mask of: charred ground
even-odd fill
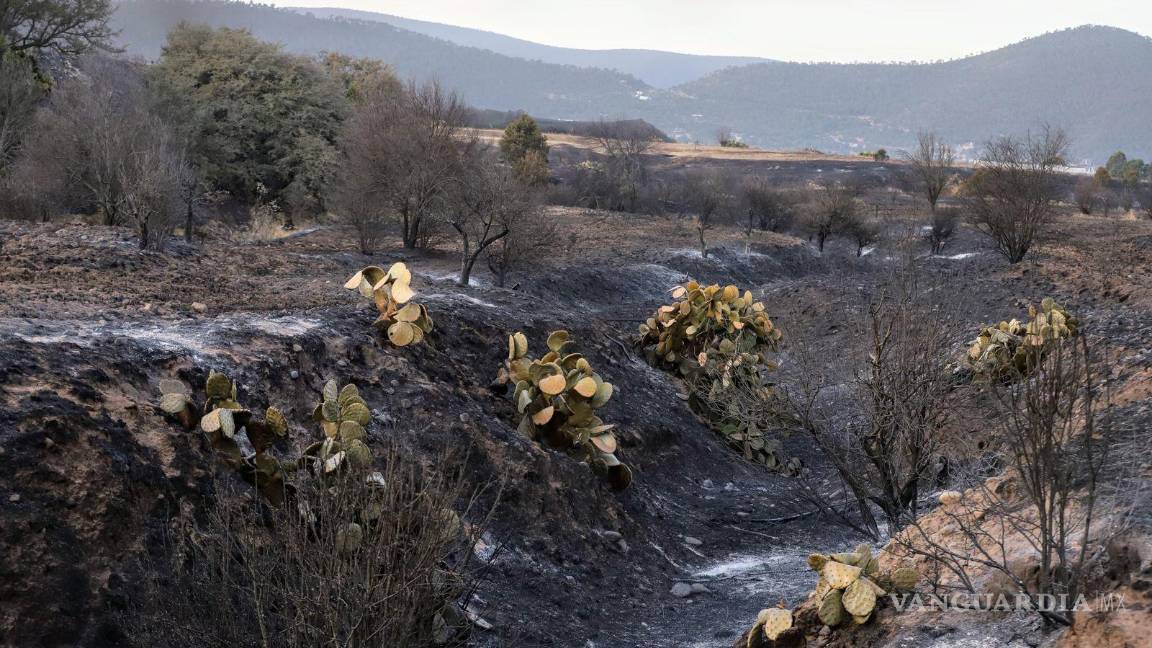
[[[211,367],[236,377],[246,402],[282,407],[293,428],[291,444],[302,447],[314,433],[304,425],[321,384],[329,378],[358,383],[376,418],[371,434],[402,440],[416,457],[433,457],[445,445],[468,453],[467,474],[477,485],[503,482],[504,489],[489,544],[505,546],[479,595],[478,612],[495,627],[472,635],[477,646],[729,646],[762,606],[799,599],[811,585],[800,556],[856,543],[858,539],[810,515],[795,503],[793,480],[757,469],[730,452],[684,404],[674,380],[648,367],[630,346],[636,323],[666,298],[665,290],[686,277],[750,287],[782,329],[827,348],[826,367],[850,378],[860,310],[870,292],[908,251],[892,239],[859,259],[845,245],[818,255],[803,241],[782,235],[756,234],[750,245],[737,229],[718,229],[709,259],[694,251],[692,227],[682,220],[556,208],[548,212],[572,238],[549,260],[515,278],[519,290],[454,285],[452,251],[406,254],[397,243],[370,258],[355,251],[348,233],[333,225],[276,242],[240,243],[218,237],[162,255],[140,252],[127,230],[81,225],[0,224],[0,506],[3,510],[0,637],[12,646],[126,645],[120,621],[146,562],[162,554],[167,530],[189,519],[214,495],[214,460],[203,437],[171,425],[155,409],[157,380],[173,376],[198,385]],[[1135,429],[1150,422],[1148,378],[1152,373],[1152,224],[1068,216],[1027,262],[1009,267],[972,231],[963,230],[944,257],[923,258],[918,266],[967,328],[1009,316],[1046,295],[1073,307],[1115,350],[1121,411]],[[510,403],[489,389],[509,331],[524,330],[534,346],[559,327],[570,330],[592,362],[619,390],[603,416],[621,429],[621,459],[634,468],[635,486],[622,494],[611,493],[587,468],[518,436]],[[405,350],[381,344],[373,334],[371,307],[340,287],[346,277],[364,264],[406,260],[415,271],[414,286],[436,319],[437,330],[425,345]],[[784,448],[820,473],[821,461],[801,439],[787,438]],[[668,591],[677,582],[702,582],[711,591],[678,599]],[[906,215],[892,214],[887,224],[894,234],[909,228]],[[1008,643],[1004,625],[988,624],[985,636]],[[926,646],[936,631],[904,628]],[[782,377],[790,370],[785,346]]]

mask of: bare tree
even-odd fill
[[[185,211],[183,233],[185,241],[189,244],[193,241],[196,223],[195,208],[206,201],[207,187],[203,181],[199,172],[192,162],[192,158],[189,154],[189,149],[186,145],[176,146],[176,154],[177,158],[174,162],[177,176],[176,181],[178,197]]]
[[[882,229],[878,221],[858,215],[844,224],[844,232],[856,245],[857,258],[863,256],[864,248],[879,241],[882,236]]]
[[[119,161],[118,172],[123,193],[123,211],[125,219],[137,230],[141,249],[163,250],[176,224],[174,205],[179,201],[180,178],[187,173],[183,157],[174,145],[172,136],[157,117],[152,117],[140,124],[144,135]]]
[[[55,176],[59,185],[70,190],[67,199],[79,205],[94,207],[105,225],[127,225],[138,229],[141,248],[162,249],[171,231],[173,207],[182,158],[168,127],[148,109],[151,104],[139,70],[132,63],[92,57],[81,64],[83,75],[59,84],[46,108],[40,112],[26,147],[28,163],[40,166],[37,175]]]
[[[618,197],[618,204],[611,208],[632,212],[637,210],[642,189],[648,181],[647,156],[655,141],[653,134],[640,125],[621,120],[615,121],[600,120],[591,129],[591,136],[596,142],[601,153],[607,157],[606,171]]]
[[[432,82],[421,85],[411,84],[399,92],[391,84],[379,84],[366,90],[363,100],[356,105],[346,127],[342,145],[344,153],[333,203],[336,211],[353,222],[360,232],[362,248],[376,237],[364,234],[393,218],[399,222],[403,244],[406,248],[426,247],[435,221],[445,207],[447,194],[458,172],[460,153],[457,140],[470,112],[459,96]]]
[[[545,217],[538,203],[530,212],[508,212],[508,215],[518,215],[519,219],[509,224],[509,233],[487,248],[486,261],[498,287],[505,287],[510,273],[547,258],[553,254],[558,237],[558,228],[556,222]],[[570,234],[574,240],[576,235]]]
[[[780,389],[787,411],[832,464],[853,505],[855,516],[832,510],[824,497],[813,497],[813,501],[840,520],[866,534],[880,535],[872,509],[879,508],[892,530],[916,518],[922,485],[932,475],[942,447],[942,432],[953,418],[954,382],[948,369],[950,334],[939,309],[934,307],[928,292],[918,286],[918,269],[909,265],[883,286],[867,307],[860,352],[867,365],[856,373],[853,388],[840,399],[829,398],[837,389],[816,366],[813,348],[798,354],[808,358],[796,383]]]
[[[63,178],[53,172],[52,167],[37,163],[34,158],[25,151],[0,180],[0,197],[4,201],[0,208],[15,217],[48,222],[60,209],[66,192]]]
[[[822,254],[826,242],[831,236],[843,233],[848,225],[856,219],[858,210],[857,195],[857,188],[849,184],[828,181],[823,184],[822,188],[814,192],[814,201],[809,210],[805,224],[810,236],[815,238],[818,249]]]
[[[42,89],[36,78],[34,68],[29,60],[13,56],[0,55],[0,174],[1,176],[17,152],[20,143],[33,119],[34,110],[43,93]]]
[[[785,192],[774,188],[767,178],[759,176],[745,178],[742,184],[742,202],[746,212],[748,229],[755,228],[767,231],[780,232],[787,230],[791,225],[794,218],[794,200]]]
[[[1081,178],[1076,184],[1073,197],[1076,204],[1081,213],[1085,215],[1091,215],[1101,190],[1093,178]]]
[[[932,132],[919,132],[917,136],[917,147],[911,151],[903,152],[902,157],[910,167],[913,175],[928,201],[932,212],[935,212],[938,200],[951,181],[955,159],[954,149]]]
[[[895,538],[896,544],[909,554],[927,557],[953,576],[957,588],[975,591],[972,569],[990,569],[1017,594],[1026,595],[1041,615],[1054,624],[1071,625],[1074,619],[1071,609],[1055,609],[1039,604],[1041,595],[1063,596],[1073,606],[1086,585],[1088,558],[1103,546],[1097,513],[1101,479],[1109,464],[1112,430],[1101,413],[1109,403],[1107,356],[1093,348],[1084,331],[1078,338],[1056,340],[1033,374],[990,386],[996,411],[993,451],[999,453],[1009,470],[1004,478],[985,480],[979,473],[968,477],[965,494],[943,503],[939,513],[960,535],[962,542],[941,543],[923,520],[917,520]],[[1030,551],[1033,564],[1021,569],[1022,556],[1018,542]]]
[[[942,252],[945,246],[954,234],[960,218],[958,210],[950,207],[943,207],[932,214],[928,237],[931,248],[931,254],[938,255]]]
[[[732,192],[732,178],[725,172],[718,170],[704,171],[686,171],[679,180],[676,200],[680,213],[691,215],[697,233],[701,257],[708,258],[707,233],[719,223],[730,217],[735,205],[735,197]]]
[[[973,222],[977,228],[992,239],[998,251],[1012,264],[1023,260],[1036,238],[1049,223],[1060,195],[1059,168],[1064,165],[1069,143],[1067,136],[1062,130],[1046,126],[1038,133],[1021,138],[1009,136],[996,138],[988,143],[982,156],[980,167],[967,183],[968,203]]]
[[[476,262],[490,246],[508,236],[513,228],[521,224],[525,219],[536,215],[538,204],[532,193],[519,179],[511,168],[499,164],[494,156],[474,142],[464,144],[471,149],[466,154],[467,159],[457,180],[453,192],[452,204],[447,217],[450,225],[458,233],[461,247],[461,267],[458,284],[467,286]]]

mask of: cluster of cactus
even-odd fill
[[[702,286],[693,280],[672,289],[673,304],[661,306],[639,329],[639,346],[645,349],[651,364],[678,371],[684,377],[702,372],[713,379],[715,389],[724,389],[733,385],[733,372],[757,370],[762,366],[773,368],[765,354],[776,350],[782,336],[766,313],[764,303],[756,301],[748,290],[741,294],[736,286]]]
[[[528,358],[528,338],[520,331],[509,336],[507,360],[499,370],[496,383],[503,386],[514,385],[513,398],[521,418],[517,429],[527,437],[567,453],[581,461],[585,461],[604,476],[615,489],[622,490],[632,482],[631,470],[615,456],[618,444],[612,425],[606,425],[595,413],[607,403],[613,394],[613,385],[603,380],[583,355],[575,351],[575,345],[568,332],[561,330],[550,333],[547,339],[548,353],[538,359]]]
[[[379,316],[373,325],[386,334],[391,343],[401,347],[421,342],[433,328],[433,322],[425,306],[411,301],[414,294],[410,286],[411,273],[403,262],[396,262],[387,271],[377,266],[368,266],[354,274],[345,284],[345,289],[356,290],[366,297],[373,300],[379,311]]]
[[[313,409],[312,420],[318,423],[323,433],[322,438],[306,448],[301,458],[301,463],[306,463],[312,473],[320,478],[348,468],[361,469],[369,467],[373,460],[373,454],[365,442],[366,434],[365,429],[371,420],[371,412],[354,384],[347,384],[342,388],[332,379],[326,383],[322,390],[322,401]]]
[[[797,457],[785,458],[781,455],[782,445],[778,439],[773,438],[758,426],[738,419],[730,419],[714,426],[728,445],[743,454],[745,460],[760,464],[771,470],[792,476],[799,475],[803,469],[803,464]]]
[[[967,359],[969,366],[976,375],[992,380],[1003,380],[1030,374],[1039,363],[1055,341],[1077,336],[1079,322],[1051,298],[1044,298],[1039,309],[1029,305],[1029,321],[1025,323],[1015,319],[984,328],[968,350]]]
[[[764,381],[763,372],[774,370],[776,366],[767,355],[777,350],[782,336],[767,314],[764,304],[755,300],[750,291],[741,292],[736,286],[702,285],[692,280],[671,290],[675,303],[662,306],[639,328],[638,346],[644,350],[649,362],[655,366],[677,373],[689,384],[692,407],[708,418],[727,443],[750,460],[783,472],[797,472],[801,469],[798,460],[782,460],[778,453],[779,444],[766,437],[763,431],[739,412],[731,413],[728,409],[739,406],[739,402],[725,396],[735,391],[748,392],[742,396],[768,402],[772,396],[772,388]]]
[[[911,591],[920,579],[917,570],[901,567],[886,573],[881,573],[877,558],[872,555],[868,544],[861,544],[853,553],[823,554],[811,554],[808,559],[809,567],[820,574],[815,590],[811,596],[817,606],[818,616],[823,625],[834,627],[846,622],[850,618],[855,624],[864,624],[870,619],[876,607],[878,599],[889,591]]]
[[[289,426],[283,414],[275,407],[268,407],[262,420],[238,403],[236,384],[224,374],[210,371],[205,387],[205,399],[202,405],[197,405],[189,388],[182,382],[175,380],[161,380],[159,386],[161,394],[160,409],[168,415],[179,420],[188,429],[200,428],[223,460],[255,484],[260,492],[271,502],[280,503],[286,493],[285,474],[295,469],[295,464],[285,465],[267,451],[278,441],[287,437]],[[253,450],[247,454],[237,439],[241,431]]]
[[[205,399],[202,405],[197,405],[188,386],[177,380],[161,380],[159,385],[161,393],[160,410],[178,420],[188,429],[200,428],[223,460],[256,485],[261,494],[274,504],[279,504],[293,488],[285,478],[304,466],[319,478],[350,468],[366,468],[372,464],[373,456],[365,441],[365,428],[371,420],[371,412],[353,384],[339,388],[335,381],[329,381],[322,390],[323,400],[314,410],[313,419],[320,424],[324,439],[311,444],[297,460],[281,461],[267,451],[278,441],[287,438],[290,425],[277,407],[268,407],[262,420],[237,402],[237,386],[226,375],[210,370],[205,387]],[[247,440],[252,452],[246,452],[240,441],[241,436]]]

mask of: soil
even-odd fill
[[[848,380],[853,372],[855,324],[868,294],[911,249],[891,242],[858,256],[838,242],[822,255],[793,237],[720,228],[710,233],[710,255],[700,255],[690,224],[674,219],[556,208],[548,212],[568,235],[551,258],[511,278],[517,289],[495,288],[485,274],[465,288],[453,282],[457,262],[449,244],[429,252],[404,251],[395,240],[373,256],[357,252],[350,233],[331,223],[277,241],[240,243],[218,233],[193,245],[175,242],[167,255],[141,252],[129,231],[81,224],[0,222],[0,633],[2,646],[128,646],[117,614],[129,604],[144,560],[160,551],[171,520],[211,499],[214,463],[202,435],[183,431],[156,413],[157,380],[175,377],[197,386],[212,368],[238,379],[242,403],[279,406],[293,424],[292,444],[305,446],[315,432],[305,422],[324,381],[355,382],[374,411],[373,437],[398,439],[426,458],[445,446],[468,449],[468,474],[478,484],[506,481],[489,545],[504,547],[476,600],[476,611],[494,627],[473,632],[473,645],[491,647],[730,647],[764,606],[801,601],[814,583],[803,556],[855,546],[861,539],[809,513],[797,496],[796,480],[748,464],[726,447],[679,399],[680,385],[641,360],[629,344],[636,325],[685,277],[751,288],[783,331],[826,349],[825,370]],[[976,232],[964,228],[941,257],[921,258],[919,269],[956,316],[958,354],[981,323],[1018,316],[1028,303],[1053,295],[1113,346],[1117,392],[1128,394],[1123,417],[1132,430],[1149,430],[1148,377],[1152,371],[1152,224],[1066,216],[1024,263],[1009,267]],[[603,417],[621,429],[620,459],[634,468],[635,484],[622,494],[610,491],[584,466],[517,435],[510,402],[488,389],[511,331],[523,330],[537,349],[549,330],[569,329],[595,367],[618,388]],[[422,345],[398,350],[374,336],[372,306],[340,285],[357,268],[403,260],[415,271],[414,287],[435,318],[436,330]],[[887,634],[876,630],[867,645],[1001,645],[1006,624],[959,620],[940,632],[930,619]],[[803,438],[786,437],[783,446],[822,478],[827,470]],[[709,590],[680,599],[670,593],[675,583],[701,583]],[[909,223],[891,220],[892,241]],[[782,355],[782,380],[791,372],[787,350]],[[1026,637],[1053,640],[1039,628]]]

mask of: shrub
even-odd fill
[[[327,382],[312,417],[322,434],[294,460],[279,460],[268,450],[288,434],[288,423],[278,409],[269,407],[262,421],[238,405],[236,384],[213,370],[206,380],[204,405],[196,404],[183,382],[161,380],[161,409],[189,427],[201,427],[219,454],[276,507],[270,509],[239,492],[220,494],[207,516],[207,532],[191,531],[187,537],[177,537],[173,564],[145,586],[150,590],[129,623],[138,626],[132,636],[147,646],[225,645],[276,646],[417,646],[457,644],[468,624],[456,601],[470,589],[467,567],[473,550],[453,505],[465,495],[463,478],[425,470],[389,445],[382,471],[370,472],[375,462],[364,430],[373,417],[355,386]],[[449,465],[452,458],[444,454],[435,465]],[[468,516],[476,499],[474,494],[463,515]],[[477,539],[486,520],[472,529]],[[221,602],[227,602],[228,614],[219,614]]]
[[[1029,306],[1030,321],[1023,323],[1016,319],[983,328],[968,350],[967,357],[968,365],[977,376],[990,381],[1010,380],[1030,374],[1049,351],[1054,341],[1076,336],[1078,332],[1079,322],[1051,298],[1044,298],[1038,311],[1034,306]]]
[[[754,227],[765,231],[784,232],[792,226],[796,210],[795,199],[788,193],[774,188],[766,177],[751,177],[744,180],[741,189],[741,202],[746,214],[748,230]]]
[[[373,300],[380,313],[373,325],[385,333],[391,343],[401,347],[419,343],[433,328],[433,322],[425,306],[410,301],[414,294],[410,287],[411,273],[403,262],[397,262],[386,271],[377,266],[368,266],[354,274],[345,284],[346,289],[359,291],[363,295]]]
[[[596,410],[604,406],[614,393],[613,385],[603,380],[583,355],[575,351],[575,345],[567,331],[560,330],[550,334],[547,341],[549,352],[539,359],[528,358],[528,339],[521,331],[510,335],[508,357],[497,376],[497,385],[515,384],[513,397],[518,413],[522,415],[517,429],[527,437],[557,449],[563,450],[578,460],[586,462],[603,475],[615,489],[622,490],[630,484],[632,477],[630,469],[615,457],[618,443],[612,430],[615,426],[605,424],[596,414]]]
[[[640,328],[637,342],[651,364],[682,377],[688,386],[692,407],[708,418],[729,444],[744,453],[745,457],[774,469],[782,467],[778,443],[764,436],[765,420],[771,417],[773,391],[764,381],[762,373],[776,368],[767,356],[777,350],[782,335],[765,312],[765,306],[746,291],[742,295],[736,286],[702,286],[693,280],[672,290],[672,296],[679,301],[660,307]],[[789,462],[788,470],[799,470],[798,462]]]
[[[975,227],[991,239],[1000,253],[1012,264],[1022,261],[1037,238],[1049,225],[1064,188],[1059,168],[1067,163],[1068,138],[1063,131],[1046,127],[1038,134],[1019,138],[1007,136],[997,138],[987,144],[980,166],[965,182],[968,209]]]
[[[151,648],[182,648],[188,646],[394,646],[398,648],[464,644],[469,626],[460,601],[473,589],[477,575],[470,562],[482,519],[466,534],[453,504],[470,499],[462,478],[422,466],[390,444],[381,453],[380,472],[342,471],[326,479],[303,482],[294,505],[271,509],[219,482],[214,503],[191,529],[169,532],[169,553],[147,572],[127,615],[128,633],[134,645]],[[455,458],[443,454],[433,464],[447,467]]]
[[[527,114],[523,114],[505,128],[500,144],[501,152],[507,162],[514,164],[522,160],[531,153],[543,154],[546,163],[546,157],[548,150],[547,142],[536,121]]]
[[[959,218],[957,211],[949,208],[941,207],[932,213],[930,227],[928,234],[932,254],[941,254],[947,242],[954,234]]]

